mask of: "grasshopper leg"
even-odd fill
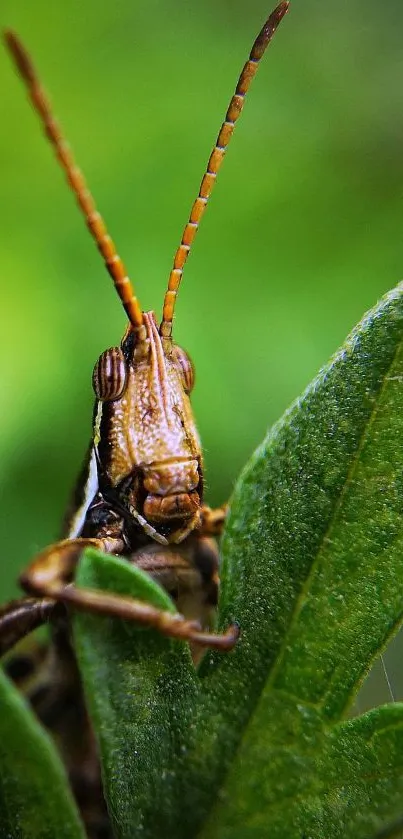
[[[2,656],[10,650],[20,641],[26,636],[39,627],[52,620],[55,615],[60,609],[60,604],[56,604],[55,601],[48,598],[37,598],[25,597],[7,603],[0,611],[0,656]]]
[[[238,639],[239,631],[237,625],[231,625],[225,633],[219,634],[202,631],[198,623],[192,620],[187,620],[181,615],[162,610],[142,601],[102,591],[76,588],[71,582],[78,561],[83,549],[91,546],[108,553],[121,554],[124,546],[122,539],[106,537],[102,538],[79,538],[71,540],[64,540],[51,546],[36,557],[20,578],[21,585],[28,593],[50,598],[70,605],[78,610],[117,617],[142,624],[156,629],[165,635],[215,649],[228,650],[232,649]]]
[[[217,508],[213,509],[206,505],[203,505],[201,511],[202,520],[201,529],[201,535],[206,536],[220,536],[222,532],[229,509],[228,503],[226,503]]]

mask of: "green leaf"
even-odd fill
[[[84,839],[84,831],[69,789],[66,776],[54,746],[35,718],[22,697],[0,669],[0,836],[6,839],[78,839]]]
[[[374,834],[367,839],[401,839],[403,832],[403,817],[402,815],[392,822],[387,824]]]
[[[98,735],[103,766],[104,780],[109,809],[117,836],[131,838],[136,835],[165,836],[164,826],[168,818],[176,819],[181,803],[176,791],[176,779],[173,770],[187,728],[190,724],[188,700],[194,693],[196,679],[188,648],[165,638],[158,633],[129,623],[81,613],[74,618],[76,646],[93,722]],[[134,567],[90,549],[81,560],[77,580],[79,585],[122,593],[150,602],[162,609],[173,611],[172,601],[147,574]]]
[[[248,465],[236,488],[222,548],[223,557],[220,626],[237,619],[242,637],[231,655],[207,654],[196,677],[182,645],[120,623],[82,616],[76,619],[79,651],[94,721],[103,752],[104,770],[118,837],[227,839],[258,839],[267,834],[272,839],[366,838],[401,811],[403,796],[403,706],[387,707],[346,722],[342,722],[374,658],[402,622],[403,599],[399,582],[403,574],[403,351],[403,289],[401,285],[364,318],[342,349],[271,432]],[[139,594],[136,570],[118,561],[93,556],[78,576],[81,584]],[[149,581],[147,597],[166,605],[166,597]]]
[[[224,767],[216,754],[217,777],[221,789],[205,833],[209,837],[260,836],[262,818],[272,838],[307,835],[326,838],[366,836],[370,828],[399,811],[402,801],[403,763],[393,745],[403,721],[403,706],[393,706],[396,731],[389,735],[390,749],[377,753],[375,732],[370,743],[372,770],[380,779],[373,796],[359,741],[351,778],[341,744],[348,748],[347,732],[353,733],[352,724],[336,725],[350,706],[373,659],[402,621],[403,530],[402,526],[403,430],[403,286],[399,286],[365,317],[335,357],[269,435],[244,472],[236,491],[223,547],[226,586],[223,595],[224,620],[234,613],[242,626],[242,640],[233,656],[222,663],[211,657],[218,674],[213,675],[209,689],[216,702],[223,704],[226,685],[225,720],[222,725],[237,733]],[[375,718],[380,731],[389,725],[390,709],[385,709]],[[362,808],[358,791],[360,785],[370,793],[366,809]],[[236,684],[243,702],[233,700]],[[296,822],[292,799],[297,801],[299,816]],[[331,789],[330,778],[337,780],[337,789]]]

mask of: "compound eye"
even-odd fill
[[[118,399],[124,392],[126,385],[127,374],[125,358],[120,347],[113,347],[104,351],[99,358],[94,368],[92,381],[95,394],[100,401],[110,401]]]
[[[178,346],[174,346],[173,350],[174,356],[182,375],[184,388],[186,393],[189,394],[193,388],[195,381],[195,375],[194,368],[189,356],[183,349]]]

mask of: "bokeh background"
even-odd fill
[[[294,0],[259,70],[187,267],[177,309],[176,339],[188,349],[196,365],[197,383],[193,401],[205,449],[209,502],[220,503],[228,496],[241,468],[268,428],[300,393],[368,308],[403,276],[403,8],[401,0]],[[270,0],[201,0],[114,0],[68,0],[63,2],[0,0],[1,24],[15,28],[30,48],[69,139],[135,283],[143,306],[160,310],[172,258],[234,85],[251,44],[270,9]],[[1,268],[0,389],[1,600],[15,593],[15,575],[33,553],[58,535],[60,520],[91,431],[91,372],[99,352],[118,341],[126,322],[107,275],[32,112],[5,50],[0,50],[0,264]],[[386,658],[395,692],[403,694],[399,647]],[[370,699],[388,698],[382,674]]]

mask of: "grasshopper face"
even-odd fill
[[[186,353],[170,341],[162,341],[153,312],[142,313],[146,336],[140,343],[131,329],[127,331],[119,348],[115,347],[102,353],[94,369],[93,384],[97,399],[94,414],[94,447],[97,465],[99,488],[103,496],[139,523],[147,534],[160,543],[178,543],[200,524],[200,510],[203,490],[201,446],[188,395],[193,383],[193,369]]]

